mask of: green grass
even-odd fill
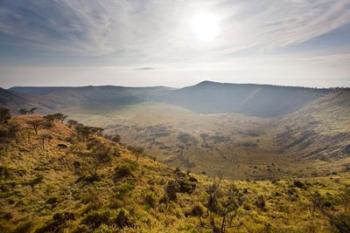
[[[38,136],[32,135],[29,142],[21,135],[23,131],[19,131],[17,140],[12,140],[8,145],[7,151],[2,153],[0,159],[1,168],[0,187],[0,232],[126,232],[211,232],[210,216],[212,216],[216,225],[220,225],[222,218],[220,213],[213,213],[209,216],[207,205],[209,197],[208,189],[213,183],[213,177],[194,173],[186,174],[142,155],[136,162],[136,156],[122,145],[96,135],[91,137],[108,147],[113,147],[119,154],[106,161],[95,160],[87,146],[87,142],[70,139],[77,136],[75,131],[57,122],[52,129],[40,129]],[[273,179],[260,181],[253,181],[221,179],[218,197],[219,204],[227,201],[229,188],[234,184],[243,199],[235,199],[240,203],[228,232],[337,232],[330,219],[345,211],[342,197],[343,189],[350,184],[350,177],[345,174],[339,176],[297,179],[304,184],[301,189],[295,185],[296,178]],[[165,189],[170,182],[184,182],[176,192],[176,200],[167,201]],[[54,136],[44,149],[41,145],[40,134],[49,133]],[[320,208],[312,209],[312,201],[316,192],[320,193]],[[29,119],[36,116],[28,116],[15,119],[23,128]],[[100,177],[92,182],[82,182],[80,177],[94,175]],[[197,206],[203,208],[202,215],[192,215],[191,211]],[[190,192],[187,185],[189,181],[196,183],[195,189]],[[65,144],[69,147],[61,150],[57,144]],[[217,177],[215,182],[220,182]]]

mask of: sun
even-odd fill
[[[194,14],[190,22],[190,29],[194,36],[200,41],[205,42],[209,42],[211,41],[218,36],[221,32],[220,24],[220,20],[218,16],[209,12],[197,12],[199,13]]]

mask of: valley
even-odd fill
[[[14,87],[8,90],[19,95],[29,96],[30,106],[37,104],[39,112],[46,113],[58,111],[68,115],[70,119],[76,120],[85,124],[104,128],[107,135],[120,135],[122,143],[143,148],[146,153],[171,166],[213,176],[221,175],[236,179],[269,179],[274,178],[322,176],[347,172],[350,165],[349,153],[350,137],[350,91],[346,89],[318,89],[270,86],[266,85],[246,85],[224,84],[205,81],[194,86],[178,89],[162,87],[138,88],[103,86],[99,87],[53,88]]]

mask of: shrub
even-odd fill
[[[176,193],[180,191],[180,187],[178,183],[175,181],[169,181],[165,188],[165,189],[167,200],[171,201],[176,200]]]
[[[4,166],[0,166],[0,179],[5,178],[3,179],[8,178],[11,176],[11,171],[8,167]]]
[[[58,201],[57,197],[51,197],[47,199],[46,203],[52,205],[56,205]]]
[[[204,209],[202,205],[195,205],[190,212],[189,215],[194,216],[200,217],[203,216],[204,212]]]
[[[133,225],[131,219],[126,210],[122,209],[121,208],[114,222],[116,223],[116,224],[119,228],[130,227]]]
[[[127,182],[121,184],[115,187],[114,190],[115,193],[117,198],[121,198],[125,196],[126,194],[130,192],[135,188],[135,184],[131,181],[127,181]]]
[[[120,135],[117,134],[113,136],[112,135],[111,140],[114,142],[119,143],[121,139]]]
[[[7,123],[7,122],[11,117],[10,110],[6,108],[2,107],[0,107],[0,124]]]
[[[37,185],[41,183],[43,181],[43,177],[44,176],[40,175],[35,178],[29,181],[28,184],[29,185],[33,188]]]
[[[337,229],[339,233],[349,233],[350,231],[350,215],[348,214],[339,214],[335,216],[332,216],[330,219],[330,223]]]
[[[197,180],[193,179],[192,178],[188,179],[185,177],[177,179],[177,183],[179,184],[180,188],[179,192],[184,193],[188,193],[190,194],[194,192],[196,188],[196,186]]]
[[[98,228],[100,225],[104,224],[108,225],[112,223],[111,222],[110,216],[111,218],[111,213],[108,211],[95,211],[86,215],[84,219],[82,220],[82,224],[84,224],[94,229]]]
[[[305,184],[298,180],[295,180],[293,183],[295,187],[302,189],[305,189],[306,188]]]
[[[139,154],[139,155],[144,153],[144,148],[139,146],[129,146],[126,148],[135,154]]]
[[[62,213],[57,213],[53,216],[51,220],[49,221],[43,226],[35,231],[35,233],[40,233],[55,232],[53,233],[59,232],[63,232],[63,229],[66,222],[70,220],[74,220],[75,218],[74,214],[69,212],[66,212]]]
[[[96,173],[95,173],[88,175],[79,177],[77,181],[78,182],[83,182],[87,184],[91,184],[93,183],[101,180],[101,177]]]
[[[0,142],[8,142],[8,141],[16,138],[17,134],[20,129],[20,127],[17,123],[11,122],[10,122],[5,125],[1,127],[0,128]]]
[[[131,164],[123,164],[114,169],[114,173],[113,178],[114,181],[117,181],[123,178],[134,177],[133,172],[135,170],[135,166],[134,166]]]
[[[80,225],[71,233],[87,233],[92,231],[85,225]]]
[[[144,203],[150,207],[153,208],[156,206],[157,200],[156,195],[152,192],[148,191],[150,192],[145,193],[144,196]]]
[[[265,198],[261,195],[259,195],[256,200],[255,203],[258,208],[265,211],[266,209],[266,205]]]
[[[12,233],[30,233],[33,227],[33,223],[29,221],[22,223],[18,225]]]

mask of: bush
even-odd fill
[[[126,210],[122,209],[121,208],[115,220],[116,225],[120,228],[129,227],[131,227],[133,225],[131,219]]]
[[[126,148],[132,152],[132,153],[140,155],[144,153],[144,148],[139,146],[135,147],[137,146],[129,146]]]
[[[165,188],[165,189],[167,200],[171,201],[176,200],[176,193],[180,191],[180,187],[178,183],[175,181],[169,181],[166,187]]]
[[[119,143],[121,139],[120,135],[117,134],[113,136],[112,135],[111,140],[114,142]]]
[[[133,164],[129,163],[130,164],[123,164],[114,169],[114,172],[113,179],[115,182],[123,178],[134,177],[133,172],[136,168]]]
[[[203,216],[204,212],[204,209],[202,205],[195,205],[190,212],[189,215],[194,216],[200,217]]]
[[[101,178],[98,174],[94,173],[95,174],[91,174],[86,176],[82,176],[78,178],[77,182],[83,182],[87,184],[91,184],[93,183],[101,180]]]
[[[178,179],[177,178],[178,185],[179,183],[180,188],[179,192],[184,193],[188,193],[190,194],[194,192],[196,188],[196,185],[197,181],[190,178],[191,179],[187,179],[186,177]]]
[[[339,233],[349,233],[350,231],[350,215],[348,214],[339,214],[335,216],[332,216],[330,219],[331,224],[337,229]]]
[[[266,209],[266,205],[265,198],[261,195],[259,195],[256,200],[255,203],[258,208],[265,211]]]
[[[305,184],[298,180],[297,180],[293,182],[294,186],[301,189],[305,189],[306,188]]]
[[[71,233],[85,233],[92,232],[86,225],[80,225]]]
[[[0,127],[0,143],[3,142],[7,142],[11,140],[16,138],[17,134],[20,129],[20,127],[17,123],[9,122],[9,123]]]
[[[135,184],[133,182],[129,181],[124,183],[123,183],[115,187],[114,190],[115,193],[117,198],[121,198],[125,196],[126,194],[130,192],[135,188]]]
[[[98,228],[100,225],[104,224],[108,225],[111,224],[111,218],[110,220],[111,214],[109,211],[95,211],[88,214],[85,217],[82,221],[82,224],[84,224],[94,229]]]
[[[2,107],[0,107],[0,124],[7,123],[7,122],[11,117],[10,110],[6,108]]]
[[[152,208],[154,208],[156,206],[157,200],[156,195],[152,192],[148,191],[150,192],[145,193],[144,196],[144,203],[148,206]]]
[[[43,226],[35,231],[35,233],[40,233],[55,232],[53,233],[59,232],[63,232],[63,229],[66,222],[70,220],[74,220],[75,218],[74,214],[69,212],[65,212],[63,213],[56,213],[49,222],[48,222]]]
[[[11,233],[30,233],[33,227],[33,223],[28,221],[29,222],[25,222],[17,226],[13,232]]]
[[[43,181],[43,177],[44,176],[40,175],[35,178],[29,181],[28,184],[29,185],[33,188],[37,185],[41,183]]]
[[[57,197],[51,197],[47,199],[46,203],[51,205],[55,205],[59,202],[58,201]]]

